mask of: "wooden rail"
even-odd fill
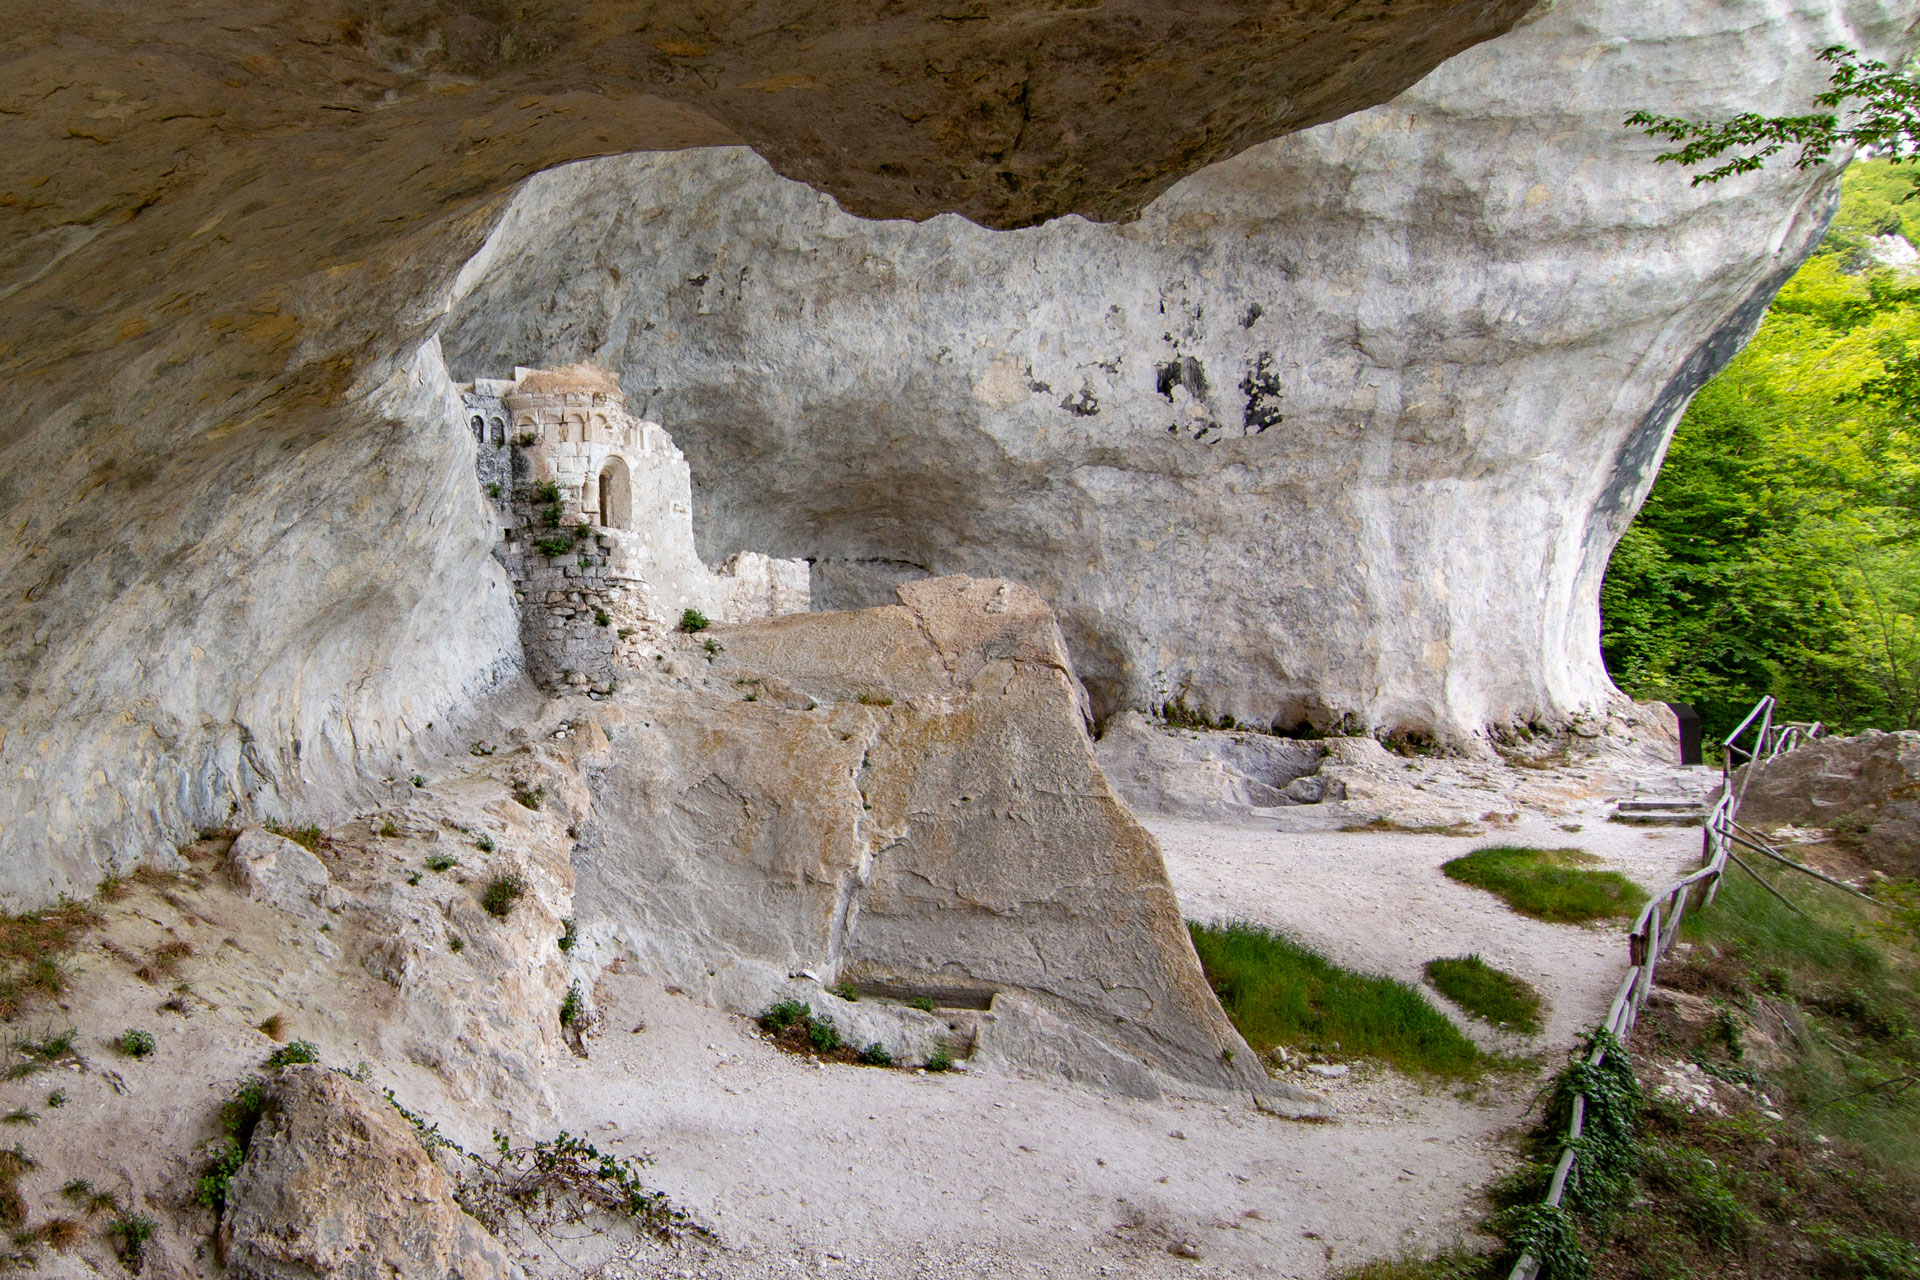
[[[1734,845],[1750,843],[1749,834],[1734,821],[1753,771],[1749,769],[1736,791],[1734,780],[1739,767],[1767,760],[1822,734],[1821,724],[1774,724],[1775,699],[1763,697],[1753,710],[1724,741],[1723,787],[1703,826],[1701,868],[1664,889],[1643,908],[1628,934],[1630,966],[1600,1027],[1625,1044],[1654,985],[1657,967],[1678,937],[1681,925],[1690,906],[1704,907],[1713,901],[1729,862],[1755,874],[1734,852]],[[1555,1167],[1544,1204],[1558,1208],[1576,1161],[1576,1144],[1583,1131],[1586,1099],[1583,1094],[1574,1099],[1565,1145]],[[1510,1274],[1510,1280],[1536,1280],[1540,1265],[1530,1254],[1522,1253]],[[1605,1048],[1597,1045],[1587,1058],[1596,1067],[1605,1061]]]

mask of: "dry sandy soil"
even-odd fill
[[[574,1228],[520,1238],[537,1276],[678,1277],[1318,1277],[1375,1256],[1447,1245],[1472,1231],[1478,1189],[1504,1169],[1531,1087],[1432,1088],[1361,1062],[1343,1078],[1295,1077],[1329,1094],[1341,1113],[1333,1123],[1295,1123],[1219,1102],[1123,1099],[1044,1081],[962,1072],[941,1075],[814,1063],[778,1052],[746,1020],[711,1011],[636,974],[610,972],[596,991],[602,1019],[586,1060],[563,1055],[548,1076],[561,1125],[619,1153],[653,1155],[646,1177],[715,1233],[714,1242],[627,1245]],[[235,896],[218,873],[133,894],[78,960],[79,985],[63,1016],[84,1027],[81,1062],[0,1086],[0,1109],[32,1108],[41,1122],[12,1130],[41,1163],[22,1183],[37,1220],[67,1177],[86,1176],[170,1224],[147,1276],[209,1274],[211,1215],[183,1209],[219,1097],[271,1044],[250,1023],[281,1007],[344,1065],[361,1051],[347,1025],[328,1026],[319,1011],[355,997],[337,986],[328,934],[302,930]],[[1550,1063],[1602,1010],[1626,962],[1619,932],[1541,924],[1511,914],[1493,897],[1444,879],[1439,864],[1492,838],[1582,846],[1652,887],[1697,857],[1698,830],[1625,828],[1605,822],[1609,798],[1675,788],[1663,770],[1613,771],[1569,779],[1549,803],[1482,839],[1391,833],[1294,832],[1152,820],[1188,916],[1248,918],[1281,927],[1352,966],[1415,980],[1425,959],[1473,950],[1540,985],[1554,1006],[1547,1032],[1529,1045]],[[167,938],[193,938],[199,950],[182,968],[196,995],[165,1017],[151,1012],[167,986],[143,983],[105,942],[142,956]],[[102,1246],[42,1259],[51,1275],[125,1275]],[[128,1024],[153,1026],[161,1044],[150,1060],[116,1058],[103,1037]],[[1410,775],[1442,790],[1468,785],[1447,763],[1419,763]],[[68,1096],[57,1112],[44,1101],[55,1087]]]

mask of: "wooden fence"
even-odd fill
[[[1642,909],[1629,934],[1630,966],[1600,1027],[1624,1045],[1654,985],[1657,968],[1676,940],[1689,905],[1708,906],[1714,899],[1729,863],[1748,872],[1774,895],[1780,896],[1741,859],[1734,846],[1742,846],[1851,892],[1855,890],[1779,855],[1735,820],[1752,769],[1735,785],[1735,774],[1741,766],[1770,759],[1821,734],[1820,724],[1774,724],[1775,700],[1763,697],[1746,719],[1724,740],[1723,787],[1703,826],[1702,867],[1663,890]],[[1576,1162],[1576,1143],[1583,1133],[1586,1097],[1575,1097],[1564,1148],[1552,1175],[1545,1203],[1558,1208]],[[1509,1280],[1535,1280],[1540,1264],[1529,1254],[1520,1255]],[[1592,1066],[1605,1062],[1605,1047],[1597,1045],[1588,1057]]]

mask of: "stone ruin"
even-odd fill
[[[614,376],[586,364],[555,369],[516,368],[513,379],[478,379],[459,388],[481,485],[494,506],[501,530],[495,553],[515,585],[527,670],[543,688],[611,694],[617,669],[642,667],[659,655],[662,640],[691,608],[713,621],[733,623],[809,610],[809,564],[741,551],[713,570],[699,558],[691,527],[691,475],[684,456],[659,424],[633,418]]]

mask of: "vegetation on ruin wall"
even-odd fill
[[[1841,729],[1920,727],[1920,277],[1875,267],[1867,251],[1870,236],[1899,233],[1920,244],[1920,200],[1906,202],[1916,170],[1877,160],[1852,164],[1844,179],[1841,211],[1821,248],[1784,287],[1750,346],[1698,395],[1679,427],[1648,502],[1615,551],[1602,591],[1603,650],[1614,680],[1633,696],[1693,703],[1701,712],[1709,738],[1725,734],[1762,693],[1776,695],[1787,720],[1822,720]]]

